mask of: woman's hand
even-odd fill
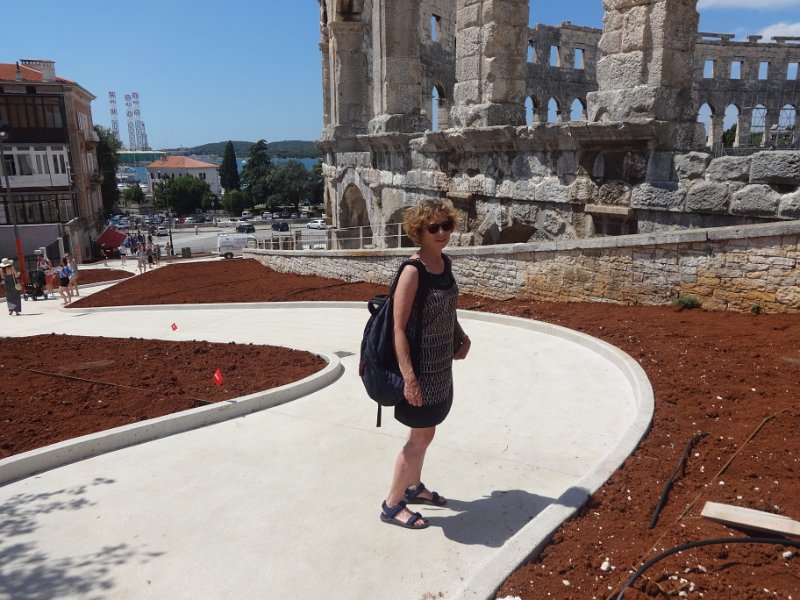
[[[421,388],[415,376],[410,378],[404,378],[404,396],[410,405],[418,407],[421,406],[423,401]]]
[[[471,346],[471,342],[469,336],[464,336],[462,342],[457,350],[454,354],[453,359],[456,360],[463,360],[467,355],[469,351]]]

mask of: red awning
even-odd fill
[[[122,244],[128,235],[111,227],[109,227],[97,238],[96,243],[99,245],[104,245],[110,248],[117,248]]]

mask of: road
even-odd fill
[[[234,227],[199,226],[196,233],[194,227],[172,229],[173,246],[176,253],[180,253],[182,248],[189,247],[193,253],[217,251],[217,238],[220,233],[237,233]],[[273,236],[272,221],[255,220],[249,221],[256,227],[256,232],[251,234],[259,240],[271,240]],[[292,231],[300,230],[303,238],[324,238],[324,231],[307,229],[305,223],[289,224]],[[154,236],[154,240],[163,246],[169,241],[169,236],[158,237]]]

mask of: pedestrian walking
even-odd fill
[[[5,289],[5,294],[7,306],[10,315],[20,316],[22,308],[22,286],[19,280],[19,274],[16,270],[11,260],[7,258],[3,258],[0,262],[0,271]]]

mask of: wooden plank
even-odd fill
[[[778,515],[762,511],[714,502],[706,502],[700,516],[721,522],[732,526],[796,537],[800,537],[800,522],[783,515]]]

